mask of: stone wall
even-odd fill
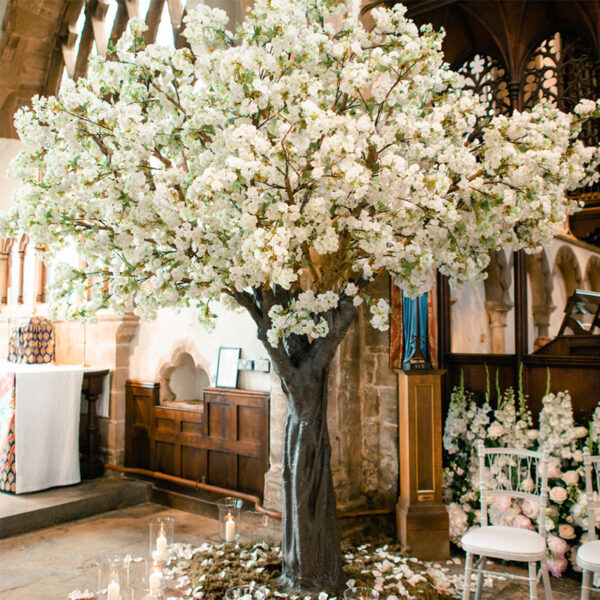
[[[329,377],[329,392],[328,421],[332,452],[332,469],[339,511],[366,506],[381,508],[394,508],[398,491],[398,440],[396,375],[389,367],[389,333],[374,330],[369,323],[368,308],[362,307],[357,318],[340,346],[332,364]],[[266,476],[264,504],[275,509],[281,507],[281,482],[282,444],[285,421],[285,398],[277,377],[274,373],[271,379],[270,452],[270,469]],[[381,276],[371,293],[375,297],[389,297],[389,279]]]
[[[389,332],[379,332],[370,326],[368,309],[364,304],[336,356],[330,374],[330,392],[329,423],[333,449],[333,468],[340,509],[369,504],[379,507],[393,507],[397,498],[398,482],[398,447],[397,396],[396,375],[389,367]],[[389,279],[381,276],[372,287],[371,294],[376,300],[379,296],[389,299]]]

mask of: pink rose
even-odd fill
[[[551,558],[547,560],[547,567],[549,572],[556,577],[561,577],[563,573],[566,569],[568,565],[567,559],[563,558]]]
[[[522,510],[523,514],[527,516],[530,519],[536,519],[539,513],[539,503],[535,501],[529,499],[525,499],[522,504]]]
[[[526,529],[533,529],[532,523],[528,517],[522,514],[520,514],[515,516],[511,524],[514,527]]]
[[[569,540],[575,538],[575,531],[574,529],[571,525],[565,524],[561,525],[560,525],[558,530],[560,537],[564,539],[565,540]]]
[[[548,546],[552,554],[556,558],[563,558],[568,550],[569,550],[569,546],[565,540],[557,536],[549,535],[547,540]]]
[[[493,495],[492,500],[493,504],[501,511],[503,512],[508,509],[511,505],[512,501],[509,496],[501,495]]]
[[[577,471],[575,470],[572,470],[565,472],[563,476],[563,481],[568,485],[577,485],[579,481],[579,475]]]
[[[566,489],[557,485],[550,490],[550,499],[554,502],[561,504],[567,499],[568,495]]]
[[[558,461],[557,461],[553,459],[549,461],[548,466],[548,478],[559,478],[561,477],[561,473]]]

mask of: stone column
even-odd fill
[[[510,303],[501,303],[493,301],[486,301],[485,306],[489,322],[491,341],[491,353],[496,354],[501,354],[505,353],[505,334],[507,313],[512,309],[513,305]]]
[[[35,267],[36,271],[35,278],[35,285],[36,285],[34,293],[36,303],[45,303],[46,299],[46,290],[47,268],[40,255],[44,250],[44,248],[40,246],[36,246],[36,252]]]
[[[18,286],[17,293],[17,304],[23,304],[24,272],[25,256],[28,244],[29,244],[29,238],[25,233],[21,239],[18,250],[19,262]]]
[[[397,536],[401,544],[407,546],[412,556],[425,560],[441,560],[449,557],[449,527],[448,514],[442,498],[442,428],[441,405],[441,377],[445,371],[433,370],[398,371],[399,432],[400,494],[396,507]]]
[[[8,289],[10,286],[10,262],[12,243],[5,249],[0,250],[0,304],[8,304]]]
[[[286,404],[287,400],[282,390],[279,378],[271,367],[270,388],[269,443],[269,469],[265,475],[265,483],[263,505],[271,509],[281,511],[282,507],[282,472],[283,450],[283,435],[285,427]]]
[[[533,304],[532,309],[534,323],[537,330],[537,335],[534,341],[534,350],[538,349],[547,344],[551,339],[549,335],[550,316],[556,307],[554,305],[538,304]]]

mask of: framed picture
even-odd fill
[[[219,349],[217,370],[216,379],[216,387],[233,388],[237,388],[238,370],[238,362],[241,352],[241,348],[234,348],[220,347]]]

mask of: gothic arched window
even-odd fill
[[[469,90],[482,101],[488,105],[488,115],[505,114],[512,112],[508,86],[509,81],[506,70],[500,61],[491,56],[477,53],[473,55],[458,68],[457,72],[463,77],[464,89]]]

